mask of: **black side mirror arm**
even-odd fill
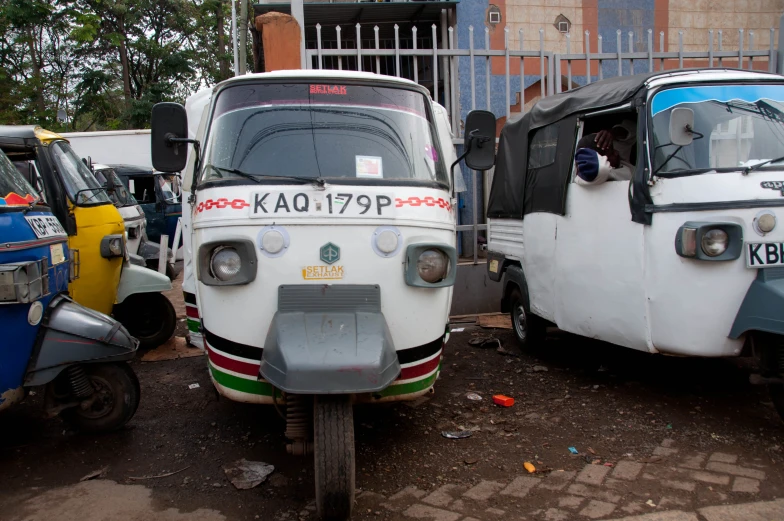
[[[452,198],[454,198],[456,194],[455,189],[455,168],[470,152],[474,138],[474,134],[476,130],[469,132],[469,137],[464,143],[465,149],[462,155],[459,156],[450,168]]]
[[[200,143],[198,140],[189,138],[181,138],[177,137],[173,134],[166,134],[166,141],[168,146],[173,146],[179,143],[193,144],[195,153],[196,155],[194,165],[194,170],[198,171],[200,167]],[[195,192],[197,184],[197,179],[194,171],[193,179],[192,180],[190,194],[187,202],[192,205],[195,201]]]

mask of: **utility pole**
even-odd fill
[[[239,58],[238,53],[237,30],[237,21],[236,4],[235,0],[231,0],[231,9],[232,19],[231,30],[232,44],[234,63],[234,76],[237,76],[239,72]]]
[[[240,49],[239,56],[239,75],[245,75],[247,71],[246,69],[247,61],[247,46],[248,24],[248,0],[240,0],[240,18],[239,29],[240,27],[239,42]]]

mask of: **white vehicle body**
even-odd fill
[[[139,130],[107,131],[79,132],[65,133],[61,135],[70,141],[73,150],[81,157],[86,158],[90,157],[94,163],[111,164],[128,164],[148,167],[152,165],[150,155],[150,129],[141,129]]]
[[[569,117],[576,118],[578,141],[591,119],[627,111],[645,122],[638,125],[637,146],[643,149],[644,166],[655,172],[651,164],[658,115],[663,113],[656,95],[684,97],[666,108],[693,106],[699,115],[695,126],[705,137],[694,136],[695,147],[709,145],[711,165],[697,173],[695,165],[673,164],[652,178],[641,166],[631,182],[614,181],[594,186],[579,186],[575,181],[576,170],[572,159],[566,168],[565,203],[558,211],[523,211],[523,218],[495,217],[489,218],[489,270],[495,278],[505,273],[506,296],[514,273],[523,272],[528,314],[542,318],[571,333],[642,351],[688,356],[721,357],[740,355],[751,330],[779,333],[784,323],[784,309],[774,297],[765,305],[752,298],[752,287],[781,268],[767,265],[760,270],[749,249],[755,243],[784,244],[783,165],[779,162],[744,174],[745,166],[783,156],[764,153],[782,149],[773,147],[757,156],[752,146],[764,138],[755,119],[746,131],[744,119],[758,117],[737,108],[718,124],[700,127],[700,113],[708,103],[725,104],[724,113],[736,104],[757,103],[744,97],[749,89],[782,89],[784,77],[750,72],[705,70],[658,75],[642,81],[635,96],[612,104],[576,109]],[[687,223],[706,223],[706,229],[722,225],[740,234],[729,238],[729,248],[740,247],[739,254],[726,260],[691,258],[678,254],[676,240],[681,240]],[[648,223],[634,221],[632,194],[648,190],[650,199],[639,210],[650,218]],[[712,168],[723,153],[739,153],[732,168]],[[757,220],[765,213],[780,223],[765,234],[759,230]],[[746,312],[757,303],[760,310],[770,305],[770,317]],[[767,115],[764,123],[778,128],[783,120]],[[574,159],[574,140],[568,147],[557,151]],[[687,91],[698,97],[685,103]],[[530,137],[545,127],[531,128]],[[558,95],[564,97],[584,95],[577,93]],[[516,145],[529,147],[527,140]],[[703,248],[698,237],[696,249]]]
[[[417,244],[436,244],[455,249],[456,210],[449,189],[417,186],[376,185],[326,182],[322,185],[288,183],[256,184],[252,182],[223,186],[216,182],[198,188],[192,206],[187,206],[194,175],[195,154],[190,153],[183,177],[185,278],[182,285],[188,302],[190,293],[197,297],[188,307],[189,325],[201,326],[210,362],[210,373],[219,392],[233,400],[255,403],[273,403],[273,387],[258,376],[263,350],[271,332],[279,305],[279,287],[286,286],[334,287],[342,285],[375,285],[380,287],[381,309],[397,353],[437,342],[434,352],[407,364],[401,359],[402,374],[387,389],[364,398],[371,401],[410,399],[429,391],[437,377],[453,287],[430,288],[412,287],[405,282],[406,247]],[[331,84],[347,81],[359,86],[376,85],[423,91],[416,84],[405,80],[365,73],[326,71],[285,71],[231,78],[210,91],[199,92],[186,102],[189,136],[201,141],[203,155],[211,140],[211,114],[222,89],[244,82],[280,82],[283,78],[294,83],[320,82]],[[198,260],[200,248],[229,239],[254,243],[257,264],[253,281],[237,286],[205,285],[205,267]],[[437,143],[447,169],[456,158],[445,109],[427,98],[435,122]],[[373,244],[377,233],[394,228],[399,242],[393,254],[382,255]],[[262,247],[265,233],[279,230],[286,238],[285,248],[281,254],[267,254]],[[340,260],[332,265],[320,261],[320,248],[327,242],[339,247]],[[329,211],[330,205],[345,203],[347,193],[356,201],[370,201],[369,211],[346,203],[345,212]],[[200,340],[192,327],[190,339]]]

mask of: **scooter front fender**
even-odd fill
[[[729,335],[730,338],[737,339],[746,332],[755,331],[784,335],[784,316],[781,312],[784,307],[784,268],[763,268],[758,270],[757,277],[752,283],[737,314]]]
[[[130,295],[141,293],[156,293],[170,290],[172,287],[171,282],[166,275],[150,269],[126,263],[123,267],[117,294],[116,304],[120,304]]]
[[[387,323],[380,309],[380,289],[376,286],[349,285],[337,286],[280,286],[278,310],[273,319],[264,347],[259,373],[274,386],[288,393],[303,394],[346,394],[376,392],[385,389],[398,377],[401,369]]]
[[[133,358],[138,347],[138,343],[119,322],[108,316],[80,305],[63,295],[59,295],[49,305],[25,378],[24,386],[34,386],[46,384],[52,380],[65,368],[76,363],[99,363],[128,361]]]

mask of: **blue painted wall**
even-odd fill
[[[617,35],[617,30],[621,29],[621,49],[624,53],[629,51],[628,34],[631,30],[633,34],[633,47],[635,52],[643,52],[648,50],[648,39],[647,30],[654,27],[654,0],[598,0],[598,17],[599,33],[603,39],[603,52],[618,52]],[[618,75],[618,63],[605,61],[602,66],[604,77],[613,77]],[[634,73],[643,73],[648,71],[648,64],[646,60],[639,60],[634,62]],[[628,75],[632,73],[630,61],[623,61],[623,75]]]

